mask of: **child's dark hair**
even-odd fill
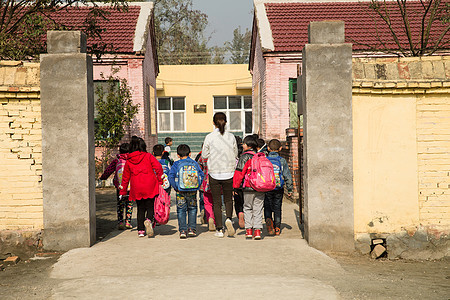
[[[130,144],[130,153],[133,152],[137,151],[146,152],[146,146],[145,141],[141,138],[136,136],[132,136]]]
[[[235,136],[236,142],[238,150],[238,157],[240,157],[242,155],[243,151],[242,142],[242,138],[240,136],[236,135]]]
[[[165,139],[165,143],[166,145],[174,140],[170,137],[166,137]]]
[[[268,148],[273,151],[278,151],[282,145],[281,146],[281,142],[277,139],[273,139],[269,141]]]
[[[251,135],[249,135],[245,137],[243,141],[243,144],[245,144],[251,148],[252,148],[252,150],[256,152],[257,150],[257,142],[255,138]]]
[[[255,139],[256,140],[260,139],[259,138],[259,135],[255,133],[256,134],[252,134],[252,135]]]
[[[190,147],[188,145],[184,144],[180,144],[177,148],[177,153],[180,157],[184,157],[188,156],[191,152]]]
[[[122,143],[119,148],[119,153],[122,154],[129,153],[130,148],[130,144],[128,143]]]
[[[162,156],[162,155],[164,151],[164,146],[161,144],[156,144],[153,148],[153,155],[156,156]]]
[[[213,118],[213,122],[214,124],[219,130],[222,136],[224,134],[225,130],[226,122],[227,124],[226,115],[222,112],[216,112]]]
[[[262,139],[257,139],[257,146],[260,150],[265,144],[265,141]]]

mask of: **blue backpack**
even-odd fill
[[[267,157],[272,164],[274,169],[276,186],[275,191],[284,187],[284,181],[282,171],[281,157],[279,156],[273,157],[269,156]]]
[[[201,179],[198,171],[195,165],[195,161],[184,159],[179,162],[178,171],[176,177],[177,182],[178,180],[178,187],[179,191],[185,192],[189,192],[196,191],[200,188],[201,183]]]
[[[166,189],[170,187],[170,182],[169,184],[168,176],[170,169],[169,163],[168,160],[164,159],[159,159],[161,160],[158,160],[162,167],[163,171],[164,178],[163,179],[163,185],[162,185],[164,189]]]

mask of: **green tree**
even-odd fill
[[[95,120],[96,120],[95,134],[96,146],[104,148],[100,161],[101,168],[104,170],[113,150],[116,149],[132,122],[134,117],[138,111],[138,105],[133,105],[131,94],[131,88],[128,84],[126,79],[121,79],[116,76],[118,69],[113,69],[111,75],[106,78],[106,84],[97,86],[95,91],[97,98],[95,105],[97,113]]]
[[[226,49],[232,54],[230,60],[232,64],[244,64],[248,63],[249,59],[250,49],[251,37],[251,33],[247,27],[244,33],[241,32],[241,28],[240,26],[233,31],[233,38],[231,42],[226,42],[225,45]]]
[[[103,7],[93,0],[54,0],[50,1],[44,0],[8,0],[6,1],[0,1],[0,59],[26,60],[36,58],[46,49],[46,45],[42,40],[42,36],[47,30],[58,29],[73,29],[75,28],[66,28],[63,24],[59,24],[52,19],[50,15],[65,9],[70,6],[78,6],[89,5],[89,12],[82,27],[76,29],[84,31],[88,37],[97,37],[101,38],[101,34],[104,30],[98,26],[98,20],[103,19],[107,19],[109,12],[104,8],[111,7],[119,10],[123,10],[127,9],[126,0],[106,0],[102,2],[111,4]],[[100,42],[89,48],[88,51],[98,57],[101,53],[111,49],[111,45]]]
[[[395,54],[399,56],[419,56],[430,55],[440,50],[448,50],[450,46],[450,3],[445,0],[421,0],[418,2],[414,2],[403,0],[388,1],[384,0],[371,0],[369,4],[370,11],[375,12],[374,22],[377,32],[376,37],[377,41],[376,45],[362,44],[368,47],[371,51],[380,51]],[[393,15],[400,15],[401,22],[394,21]],[[381,33],[387,30],[389,38]],[[351,41],[360,44],[358,41]]]
[[[192,0],[155,0],[155,26],[157,46],[158,58],[160,64],[205,64],[211,62],[211,52],[207,45],[208,40],[205,36],[205,30],[208,23],[208,19],[207,15],[198,10],[193,9]]]
[[[223,47],[217,46],[215,46],[211,48],[211,64],[225,64],[226,62],[225,55],[226,49]]]

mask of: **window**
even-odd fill
[[[289,101],[297,103],[297,79],[295,78],[290,78],[289,81]]]
[[[108,80],[96,80],[93,82],[94,92],[94,131],[97,132],[99,126],[98,123],[98,113],[97,102],[100,98],[98,93],[99,89],[103,94],[103,99],[106,100],[107,95],[110,91],[111,88],[110,83]],[[118,90],[120,83],[117,79],[112,82],[114,84],[114,88]],[[109,132],[107,136],[103,136],[103,138],[107,138],[110,134]]]
[[[159,97],[158,100],[157,111],[158,109],[158,132],[185,132],[185,97]]]
[[[224,112],[227,116],[227,129],[231,131],[248,133],[252,133],[253,126],[252,121],[252,96],[214,96],[214,112]]]

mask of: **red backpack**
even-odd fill
[[[170,207],[171,203],[170,194],[169,196],[160,184],[159,186],[159,195],[155,198],[154,207],[154,215],[155,219],[158,223],[162,225],[166,224],[169,220],[170,212]]]
[[[251,159],[251,165],[250,172],[246,176],[246,185],[252,188],[258,192],[266,192],[274,190],[276,187],[276,183],[273,165],[266,157],[263,153],[256,153]]]

